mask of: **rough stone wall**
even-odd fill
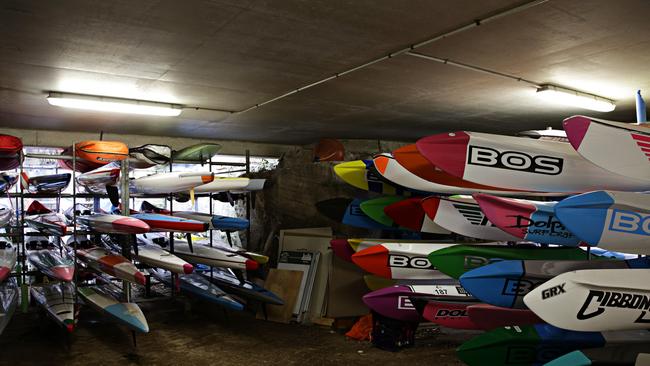
[[[333,168],[336,162],[313,162],[313,145],[290,148],[282,157],[276,170],[269,172],[260,172],[250,177],[267,179],[267,186],[263,191],[256,194],[255,205],[251,218],[252,223],[250,249],[261,249],[269,233],[273,230],[276,234],[282,229],[288,229],[331,226],[335,235],[356,236],[368,236],[367,230],[350,227],[333,221],[321,215],[316,209],[315,204],[319,201],[339,197],[368,197],[368,193],[348,185],[335,175]],[[376,152],[389,152],[408,143],[365,140],[342,140],[346,150],[345,161],[371,158]]]

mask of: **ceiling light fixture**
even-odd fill
[[[591,94],[565,88],[549,84],[542,84],[537,90],[537,95],[549,101],[556,103],[602,112],[611,112],[617,107],[614,101],[606,98]]]
[[[55,92],[50,92],[47,98],[48,102],[52,105],[63,107],[90,110],[121,113],[162,116],[177,116],[181,114],[183,106],[172,104],[138,100],[111,97]]]

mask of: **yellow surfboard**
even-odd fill
[[[366,163],[362,160],[356,160],[342,163],[335,165],[334,168],[335,174],[347,183],[357,188],[367,191],[377,192],[389,195],[393,195],[397,194],[394,186],[381,181],[378,179],[372,180],[370,184],[376,185],[371,189],[369,185],[368,176],[368,172],[366,167]]]

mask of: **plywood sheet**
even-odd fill
[[[266,305],[268,320],[283,323],[287,323],[291,322],[293,310],[297,301],[303,274],[302,272],[298,271],[275,269],[270,269],[269,273],[265,282],[264,288],[276,294],[284,300],[285,304],[280,306],[278,305]],[[264,319],[264,315],[261,311],[257,313],[257,318]]]

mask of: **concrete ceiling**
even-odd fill
[[[609,1],[551,0],[418,48],[417,52],[461,62],[539,82],[559,84],[614,99],[618,105],[615,112],[599,113],[549,104],[534,96],[535,88],[528,84],[405,55],[400,55],[244,113],[232,114],[206,110],[186,110],[178,117],[147,117],[68,110],[48,105],[45,98],[49,90],[160,101],[198,107],[239,111],[323,78],[522,3],[510,0],[452,0],[395,2],[374,0],[322,1],[172,1],[84,0],[70,1],[6,0],[0,4],[0,127],[121,133],[303,144],[325,137],[412,140],[431,133],[461,129],[500,133],[559,126],[562,119],[573,114],[585,114],[615,120],[634,120],[634,94],[637,89],[650,90],[650,23],[650,2],[643,0]]]

